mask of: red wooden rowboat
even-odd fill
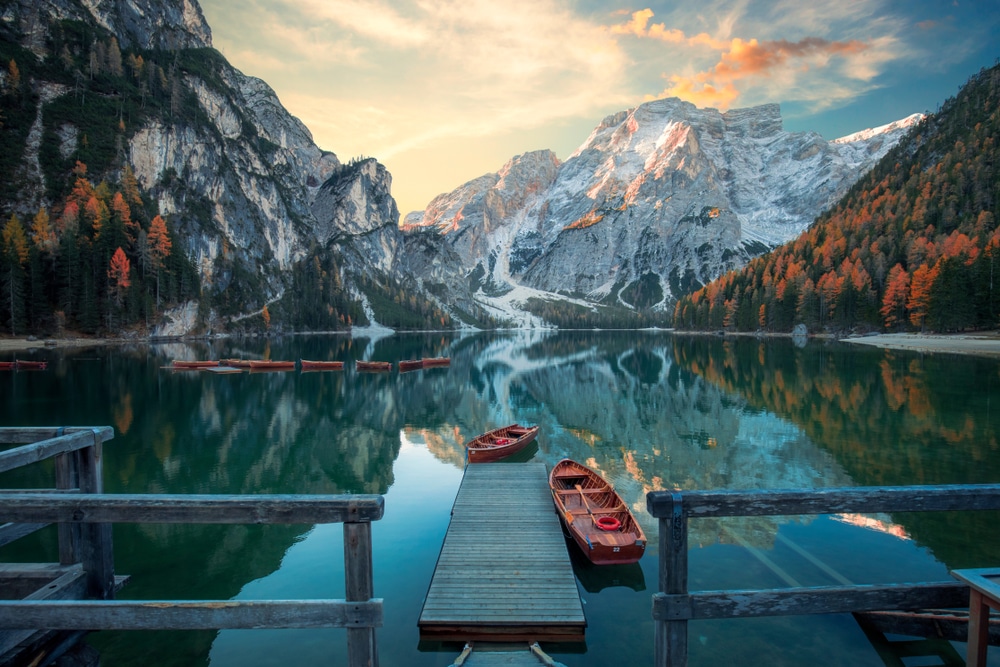
[[[383,361],[360,361],[356,361],[356,370],[361,371],[392,371],[392,363]]]
[[[251,361],[243,359],[224,359],[220,360],[220,365],[223,365],[236,368],[245,368],[249,369],[251,366]]]
[[[569,459],[563,459],[550,470],[549,483],[556,509],[569,533],[587,558],[596,565],[636,563],[642,556],[646,545],[646,538],[640,526],[613,487],[597,473],[584,465]]]
[[[173,360],[172,364],[172,368],[177,369],[183,369],[187,370],[194,369],[198,369],[210,367],[214,367],[219,365],[219,361],[195,361]]]
[[[301,359],[299,362],[301,370],[305,371],[312,370],[342,370],[344,367],[344,363],[340,361],[313,361]]]
[[[466,443],[467,457],[469,463],[478,463],[498,461],[523,449],[534,440],[539,430],[539,426],[522,426],[518,424],[514,424],[489,431],[477,437]]]
[[[423,366],[423,360],[402,360],[398,362],[399,372],[406,372],[421,369]]]
[[[16,362],[12,361],[8,362],[0,362],[0,371],[5,370],[15,370]]]
[[[426,368],[433,367],[450,366],[450,358],[426,358],[422,360],[422,367]]]
[[[276,361],[250,360],[250,370],[295,370],[295,361]]]
[[[47,361],[37,361],[17,360],[15,362],[17,370],[45,370],[47,367]]]

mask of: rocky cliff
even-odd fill
[[[894,124],[830,142],[815,133],[785,133],[777,104],[722,113],[667,98],[607,117],[563,164],[548,150],[512,158],[497,174],[485,175],[433,200],[424,211],[407,214],[403,227],[410,232],[433,230],[457,262],[439,262],[434,272],[441,283],[470,283],[480,299],[513,313],[528,297],[565,298],[642,308],[667,306],[676,296],[744,264],[747,259],[797,235],[821,212],[839,199],[861,174],[874,165],[921,116],[913,116]]]
[[[389,173],[373,160],[343,165],[335,154],[317,148],[308,129],[285,109],[267,83],[239,72],[211,47],[211,32],[195,0],[16,0],[0,8],[0,35],[28,78],[26,99],[34,106],[34,123],[23,144],[14,147],[24,152],[12,180],[13,195],[2,203],[5,215],[31,216],[40,208],[58,206],[55,183],[67,180],[69,166],[94,145],[102,120],[90,117],[88,106],[116,96],[134,104],[136,111],[112,120],[122,136],[106,152],[110,158],[87,160],[92,181],[118,182],[125,165],[131,166],[141,187],[175,231],[181,248],[197,268],[203,286],[221,312],[219,322],[255,312],[286,294],[292,265],[312,251],[332,244],[354,256],[371,255],[373,265],[390,270],[399,236]],[[59,141],[59,157],[45,156],[45,141]],[[84,112],[58,113],[72,99]],[[120,65],[123,59],[143,57],[142,67]]]

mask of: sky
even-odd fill
[[[1000,0],[818,0],[625,2],[606,0],[200,0],[216,46],[237,69],[268,82],[286,108],[309,128],[318,146],[345,162],[360,156],[377,158],[393,175],[392,193],[403,215],[423,208],[436,196],[484,174],[498,171],[510,158],[528,151],[550,149],[564,161],[604,117],[654,99],[676,97],[721,111],[779,102],[786,131],[816,131],[828,140],[936,108],[982,67],[992,67],[1000,56]]]

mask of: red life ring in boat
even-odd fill
[[[610,516],[602,516],[596,520],[596,526],[602,530],[609,531],[613,531],[618,530],[621,526],[621,522],[617,518]]]

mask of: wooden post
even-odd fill
[[[990,610],[985,597],[982,593],[970,586],[969,623],[968,628],[967,663],[968,667],[985,667],[989,643],[988,639],[989,619]]]
[[[671,595],[688,595],[688,518],[683,506],[682,494],[678,491],[671,493],[672,511],[670,516],[661,518],[659,535],[660,555],[659,587],[661,592]],[[687,667],[688,649],[687,620],[671,620],[661,619],[656,622],[655,635],[655,664],[659,667]]]
[[[344,522],[345,585],[347,602],[367,601],[373,597],[373,578],[371,524],[367,522]],[[348,667],[378,667],[374,628],[347,628]]]
[[[112,528],[110,523],[87,523],[82,526],[81,561],[87,576],[87,594],[90,598],[109,600],[114,598],[115,588],[112,536]],[[94,445],[79,451],[79,484],[81,493],[92,494],[103,493],[102,443],[98,430],[94,429]]]
[[[70,565],[81,561],[81,526],[60,522],[58,526],[58,538],[60,565]],[[77,451],[55,455],[56,488],[62,490],[79,488],[79,459]],[[64,436],[64,428],[58,428],[56,437]]]

